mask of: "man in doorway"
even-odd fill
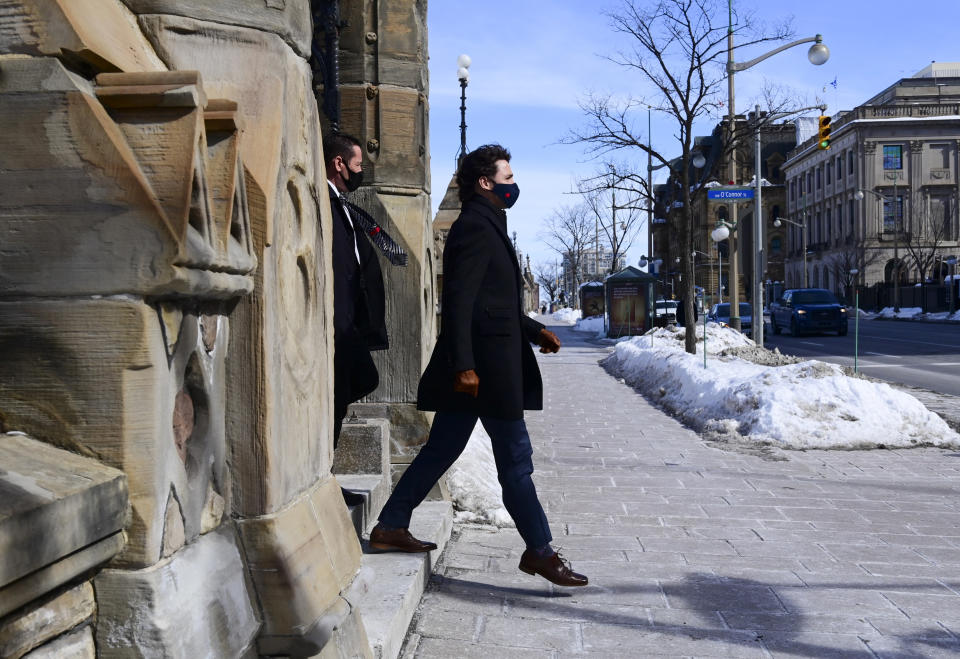
[[[542,409],[542,380],[530,343],[536,343],[544,353],[556,353],[561,346],[557,336],[522,312],[521,272],[507,229],[506,209],[514,205],[519,193],[509,161],[510,153],[499,145],[485,145],[465,156],[456,175],[463,211],[450,229],[443,255],[444,280],[441,330],[432,357],[421,379],[418,392],[418,409],[436,411],[429,439],[399,481],[369,538],[373,550],[420,552],[435,550],[437,545],[414,538],[408,530],[411,515],[435,483],[462,453],[478,419],[490,436],[505,505],[526,545],[518,569],[563,586],[584,586],[588,581],[585,576],[575,573],[551,546],[552,536],[532,479],[532,448],[523,417],[524,409]]]
[[[332,133],[324,139],[323,146],[332,215],[332,230],[334,305],[334,450],[337,445],[348,406],[375,390],[379,383],[378,372],[370,354],[371,350],[382,350],[388,347],[385,319],[385,299],[382,272],[375,252],[361,229],[357,209],[347,202],[345,194],[357,190],[363,179],[361,146],[357,138],[341,133]],[[342,493],[348,506],[364,503],[361,495],[346,490]]]

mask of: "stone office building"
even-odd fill
[[[789,219],[797,224],[788,225],[786,284],[790,287],[823,287],[847,297],[853,284],[869,286],[882,282],[892,284],[899,274],[901,285],[942,278],[948,267],[941,261],[957,252],[958,224],[958,145],[960,141],[960,64],[932,64],[910,78],[902,79],[856,108],[834,116],[830,149],[820,150],[813,130],[789,155],[784,170],[787,178]],[[806,249],[806,274],[804,270],[804,245]]]

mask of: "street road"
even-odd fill
[[[864,374],[887,381],[920,387],[945,394],[960,395],[960,325],[896,321],[860,320],[859,367]],[[779,336],[773,335],[768,322],[765,337],[767,349],[779,348],[782,353],[805,357],[814,357],[820,360],[852,367],[854,362],[854,325],[851,318],[849,334],[840,338],[834,333],[793,337],[786,330]]]

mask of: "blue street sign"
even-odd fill
[[[739,201],[753,200],[755,190],[751,188],[740,188],[738,189],[714,189],[708,190],[708,200]]]

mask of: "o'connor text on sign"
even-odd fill
[[[738,189],[720,189],[708,190],[708,200],[724,200],[728,201],[751,200],[754,198],[754,189],[742,188]]]

